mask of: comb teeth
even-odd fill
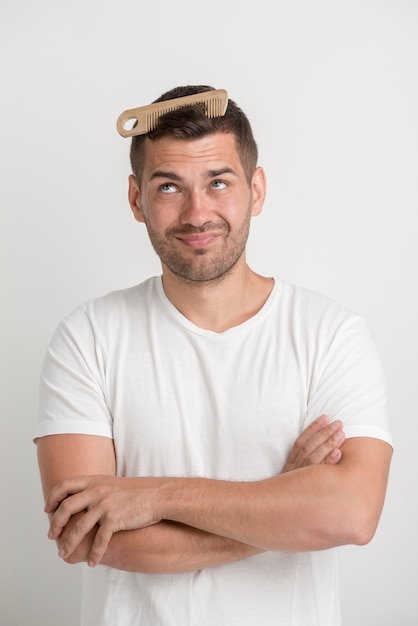
[[[205,108],[205,114],[210,118],[222,116],[225,114],[228,103],[228,95],[226,90],[212,90],[178,98],[124,111],[119,117],[117,121],[117,129],[120,135],[124,137],[130,137],[147,133],[153,130],[157,127],[160,117],[166,113],[173,111],[186,106],[190,106],[196,104],[204,104]]]

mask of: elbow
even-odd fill
[[[375,535],[378,526],[379,516],[375,511],[366,511],[362,514],[354,515],[349,518],[349,524],[345,523],[345,540],[341,543],[359,546],[364,546],[371,542]]]
[[[364,546],[370,543],[374,537],[377,527],[379,521],[374,518],[362,522],[364,523],[358,525],[353,535],[351,544],[359,546]]]
[[[375,533],[375,529],[372,529],[368,527],[360,529],[355,533],[354,533],[349,542],[350,544],[358,546],[364,546],[371,542],[373,538]]]

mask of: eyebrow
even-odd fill
[[[150,180],[157,178],[162,178],[171,180],[176,181],[181,181],[182,177],[175,173],[175,172],[163,170],[157,170],[151,174]],[[218,169],[209,170],[205,173],[207,178],[215,178],[221,176],[225,174],[231,174],[235,176],[237,175],[234,169],[230,167],[226,166]]]
[[[215,178],[227,173],[231,174],[235,176],[237,175],[235,170],[228,166],[226,166],[221,168],[213,170],[209,170],[208,173],[208,178]]]
[[[179,181],[181,180],[181,177],[173,172],[160,170],[156,170],[158,171],[153,172],[150,177],[150,181],[156,178],[162,178],[174,180]]]

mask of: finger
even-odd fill
[[[63,559],[68,558],[77,548],[86,536],[96,525],[100,519],[100,513],[96,507],[95,509],[88,511],[81,517],[77,521],[60,546],[58,554]]]
[[[345,440],[345,434],[342,429],[342,425],[338,425],[334,427],[338,429],[331,433],[328,428],[328,427],[322,431],[309,442],[309,450],[302,450],[298,459],[298,462],[303,466],[324,463],[329,456],[328,462],[334,464],[338,455],[336,451],[340,449]]]
[[[294,463],[296,460],[302,448],[311,440],[314,435],[320,431],[327,425],[329,421],[329,417],[324,414],[312,422],[299,436],[295,442],[288,458],[288,463]]]
[[[88,493],[84,491],[75,495],[70,496],[60,503],[52,516],[48,533],[48,538],[54,540],[59,536],[71,517],[72,516],[85,510],[90,506],[91,500]]]
[[[91,549],[88,558],[88,563],[89,567],[94,567],[100,563],[106,551],[113,534],[110,526],[104,524],[99,527],[97,532]]]
[[[339,432],[341,432],[343,425],[339,419],[334,421],[318,429],[318,425],[315,425],[315,429],[311,429],[307,428],[296,441],[297,452],[294,463],[299,467],[308,463],[317,464],[323,462],[326,457],[334,448],[338,447]]]
[[[336,465],[341,460],[342,456],[342,452],[340,448],[337,448],[333,450],[329,453],[329,455],[325,458],[324,462],[325,464]]]
[[[51,491],[47,498],[44,510],[47,513],[52,513],[58,508],[61,502],[70,496],[75,494],[85,489],[89,485],[88,481],[89,477],[80,476],[65,479],[56,485]]]
[[[301,434],[299,438],[302,443],[304,443],[310,439],[313,435],[321,430],[330,423],[330,419],[328,415],[324,414],[320,416],[308,425]]]

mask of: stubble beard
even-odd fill
[[[250,202],[245,218],[238,230],[232,236],[228,223],[208,223],[199,228],[188,224],[181,228],[168,229],[164,236],[160,236],[152,227],[148,220],[144,218],[145,223],[152,246],[163,264],[174,274],[179,278],[187,282],[216,282],[225,278],[230,274],[244,252],[248,238],[252,211],[252,202]],[[203,248],[191,250],[189,254],[178,249],[178,243],[172,241],[182,235],[213,231],[220,233],[218,238],[222,238],[224,244],[222,250],[215,255],[210,248]]]

